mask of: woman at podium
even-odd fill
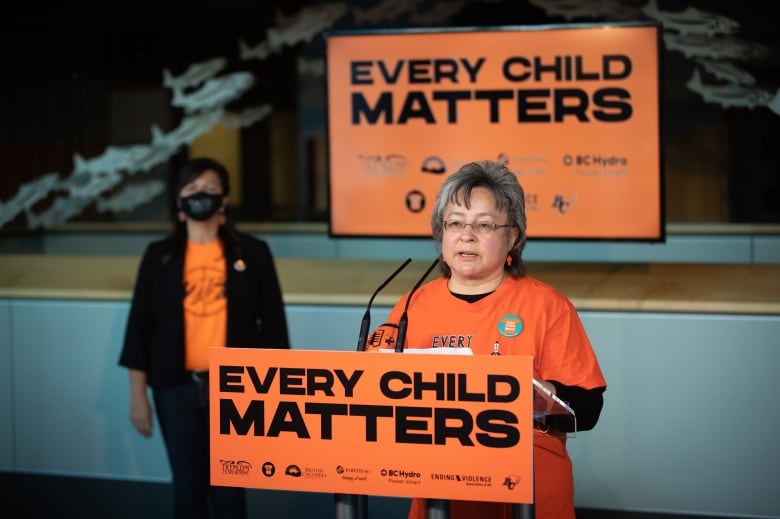
[[[574,411],[576,420],[570,415],[550,415],[534,424],[534,506],[537,519],[575,519],[573,473],[566,447],[566,432],[589,430],[595,426],[601,412],[606,384],[596,356],[573,304],[560,291],[528,275],[522,254],[527,238],[524,190],[513,173],[500,163],[485,161],[467,164],[444,181],[438,193],[431,220],[433,238],[441,254],[439,265],[441,276],[420,286],[407,302],[407,294],[391,310],[388,323],[399,323],[405,312],[405,327],[387,326],[383,337],[402,329],[406,336],[399,339],[410,348],[434,348],[443,345],[442,337],[447,337],[447,344],[470,344],[474,354],[533,356],[533,377]],[[450,519],[512,518],[513,508],[509,504],[451,500]],[[425,519],[426,499],[414,498],[409,513],[409,519]]]

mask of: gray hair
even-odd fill
[[[461,198],[463,203],[468,209],[472,190],[476,187],[486,187],[493,195],[496,201],[496,208],[508,215],[508,223],[519,230],[518,237],[508,253],[512,260],[510,265],[504,264],[504,268],[511,277],[520,277],[526,273],[527,266],[522,259],[522,252],[527,240],[527,226],[525,210],[525,193],[515,174],[499,162],[489,161],[467,163],[457,171],[445,179],[439,190],[431,217],[432,235],[440,252],[443,233],[444,211],[449,203],[457,203]],[[448,278],[451,274],[450,267],[441,261],[439,265],[443,275]]]

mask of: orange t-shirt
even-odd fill
[[[404,345],[409,348],[470,347],[475,354],[533,355],[533,377],[542,380],[555,380],[563,384],[591,389],[607,385],[583,326],[573,305],[560,291],[528,276],[517,279],[509,277],[496,291],[471,304],[449,293],[445,277],[424,284],[414,293],[407,310],[407,332]],[[535,511],[537,519],[574,519],[572,464],[565,447],[565,438],[534,430]],[[511,506],[494,503],[451,501],[451,519],[481,519],[485,517],[512,517]],[[394,348],[397,338],[397,325],[406,305],[407,293],[393,308],[386,324],[377,328],[370,338],[367,349]],[[409,515],[410,519],[425,519],[426,512],[424,500],[414,498]]]
[[[185,288],[184,309],[185,341],[185,366],[187,370],[207,370],[209,365],[209,348],[226,346],[227,302],[225,293],[226,273],[225,261],[221,243],[218,239],[206,244],[199,244],[188,240],[186,251],[183,279]]]

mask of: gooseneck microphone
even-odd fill
[[[399,321],[397,339],[395,347],[395,352],[403,352],[408,322],[407,311],[413,294],[423,282],[434,268],[439,262],[439,258],[436,258],[416,284],[408,294],[403,313]]]
[[[383,283],[379,285],[371,297],[366,308],[361,324],[357,345],[357,351],[366,351],[368,331],[370,324],[370,310],[374,299],[380,291],[392,281],[412,260],[411,258],[407,258],[404,263],[399,266]]]

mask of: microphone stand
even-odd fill
[[[433,268],[439,264],[439,258],[436,258],[416,284],[408,294],[403,313],[399,320],[397,340],[394,351],[398,353],[403,352],[405,344],[406,334],[408,323],[408,318],[407,311],[413,294],[424,281],[433,269]]]
[[[403,313],[399,320],[398,333],[395,349],[395,353],[403,353],[405,344],[406,334],[408,323],[408,315],[407,313],[413,294],[425,280],[433,269],[439,264],[439,258],[436,258],[408,294]],[[450,501],[441,499],[426,499],[426,519],[450,519]]]
[[[397,268],[382,284],[380,284],[374,292],[369,301],[362,319],[357,345],[357,351],[365,351],[367,343],[367,337],[370,324],[370,311],[373,301],[379,292],[397,276],[412,260],[411,258],[407,258],[404,263]]]
[[[336,519],[368,519],[368,503],[366,495],[343,494],[334,494],[335,504],[335,515]],[[363,316],[359,333],[356,351],[366,351],[368,332],[370,325],[370,314],[371,306],[377,294],[395,278],[413,259],[407,258],[393,273],[378,286],[370,298]]]

